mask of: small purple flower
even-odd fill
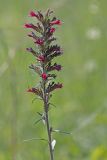
[[[51,65],[50,62],[47,66],[47,70],[50,71],[56,70],[59,71],[62,69],[62,66],[58,64],[54,63],[54,65]]]
[[[31,48],[26,48],[27,51],[32,52],[33,52],[33,49]]]
[[[63,87],[62,83],[57,83],[57,84],[53,82],[52,83],[51,82],[47,88],[46,92],[49,93],[57,89],[59,89]]]
[[[58,71],[60,71],[62,67],[61,65],[57,65],[57,64],[53,67]]]
[[[35,56],[37,56],[37,53],[31,48],[26,48],[27,51],[30,52]]]

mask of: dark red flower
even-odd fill
[[[50,33],[54,33],[55,32],[55,28],[50,28]]]
[[[63,23],[59,20],[53,20],[55,21],[51,21],[50,24],[53,25],[61,25]]]
[[[63,86],[62,84],[58,83],[59,84],[55,84],[55,89],[60,88],[64,87]]]
[[[35,43],[39,45],[43,45],[44,41],[41,39],[37,39]]]
[[[45,80],[47,80],[47,76],[48,77],[46,73],[44,73],[40,76]]]
[[[35,88],[30,88],[26,91],[28,92],[35,93],[37,93],[37,89]]]
[[[37,60],[40,61],[44,62],[45,61],[45,57],[43,55],[39,55],[41,56],[38,56]]]
[[[47,68],[46,66],[47,71],[51,71],[55,70],[60,71],[62,68],[62,66],[58,64],[54,63],[54,65],[51,65],[51,63],[48,63]]]
[[[26,23],[24,26],[25,28],[29,28],[33,29],[37,31],[38,29],[39,28],[31,23],[29,24]]]
[[[42,90],[37,88],[30,88],[26,91],[29,92],[30,92],[39,96],[42,98],[43,98]]]
[[[33,11],[32,10],[29,14],[30,17],[37,17],[38,19],[38,14]]]
[[[27,28],[32,28],[33,26],[33,24],[25,24],[24,27]]]
[[[60,83],[57,83],[57,84],[53,82],[49,84],[47,88],[47,92],[46,90],[47,93],[54,91],[55,89],[59,89],[63,87],[64,86]]]

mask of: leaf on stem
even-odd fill
[[[36,112],[40,115],[38,116],[41,116],[41,119],[44,125],[46,124],[46,118],[45,113],[41,114],[40,112]]]
[[[55,130],[51,130],[54,132],[65,134],[71,135],[73,133],[69,132],[63,131],[57,129]]]
[[[39,119],[35,122],[33,123],[36,124],[42,120],[42,118]]]
[[[22,141],[24,142],[28,142],[34,140],[38,140],[47,141],[47,142],[49,141],[43,138],[32,138],[30,139],[26,139]]]

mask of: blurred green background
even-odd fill
[[[31,39],[27,38],[27,32],[23,27],[24,23],[29,21],[28,14],[30,10],[42,10],[44,11],[50,8],[54,10],[57,17],[61,19],[64,22],[62,26],[57,29],[56,35],[58,38],[58,42],[62,47],[64,51],[64,55],[57,60],[63,65],[63,69],[59,75],[58,81],[63,82],[64,87],[59,91],[54,92],[52,102],[58,107],[52,109],[50,113],[51,118],[51,122],[54,128],[72,132],[72,135],[66,135],[54,133],[52,138],[56,139],[57,143],[55,147],[55,160],[107,160],[107,84],[106,86],[107,78],[107,0],[32,0],[28,1],[24,0],[23,1],[19,0],[18,1],[12,0],[0,0],[0,160],[48,160],[49,158],[47,142],[35,141],[23,142],[23,140],[38,137],[46,138],[45,126],[41,123],[34,125],[34,121],[38,119],[37,111],[42,111],[42,103],[37,100],[32,104],[33,95],[26,93],[26,88],[33,86],[38,81],[38,77],[31,72],[28,67],[34,60],[32,56],[26,52],[25,48],[32,45]]]

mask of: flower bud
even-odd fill
[[[55,32],[55,28],[50,28],[50,33],[54,33]]]
[[[50,24],[53,25],[61,25],[63,23],[59,20],[53,20],[55,21],[51,21]]]
[[[46,73],[43,73],[41,76],[43,80],[47,80],[47,76],[48,77]]]
[[[45,61],[45,57],[43,55],[39,55],[41,56],[38,56],[37,60],[43,62]]]
[[[41,39],[37,39],[35,43],[39,45],[43,45],[44,41]]]
[[[32,10],[29,14],[30,17],[37,17],[38,19],[38,14],[37,14],[33,11]]]

